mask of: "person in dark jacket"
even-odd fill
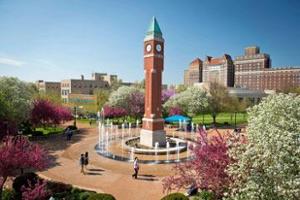
[[[81,154],[79,162],[80,162],[81,169],[81,173],[85,174],[84,170],[85,162],[85,158],[84,154]]]
[[[87,167],[89,163],[89,159],[88,152],[85,152],[84,161],[85,168],[87,169]]]

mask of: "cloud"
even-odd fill
[[[17,66],[18,67],[24,65],[25,63],[21,61],[14,59],[7,58],[3,57],[0,57],[0,65],[1,65]]]

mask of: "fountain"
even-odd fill
[[[158,155],[157,157],[158,153],[158,149],[159,143],[157,142],[155,142],[155,159],[157,163],[158,159]]]
[[[131,130],[131,123],[130,121],[128,127],[129,137],[132,137]]]
[[[134,147],[131,147],[130,156],[130,161],[133,162],[134,160],[134,154],[135,150]]]
[[[177,139],[176,142],[177,154],[177,158],[176,162],[179,162],[180,161],[179,157],[180,151],[179,146],[179,142]]]
[[[166,157],[167,155],[166,160],[167,164],[169,161],[169,153],[170,143],[167,141],[166,145],[167,151]]]
[[[109,149],[109,134],[107,130],[106,132],[106,144],[105,147],[107,153]]]

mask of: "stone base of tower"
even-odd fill
[[[154,131],[143,129],[142,129],[140,133],[140,144],[146,146],[151,147],[155,147],[155,143],[158,142],[159,146],[162,147],[166,146],[166,132],[163,130],[158,130]]]

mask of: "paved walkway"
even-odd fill
[[[162,164],[158,165],[140,165],[140,177],[136,180],[131,178],[132,171],[132,163],[126,163],[105,158],[97,154],[94,149],[98,139],[97,131],[95,127],[91,127],[87,124],[78,124],[81,129],[81,133],[73,136],[72,141],[66,141],[66,139],[62,137],[48,139],[43,141],[39,141],[49,152],[53,159],[54,163],[48,170],[40,173],[42,177],[70,184],[85,189],[112,194],[119,200],[158,200],[165,195],[163,194],[162,181],[163,177],[168,176],[172,174],[172,165],[166,165]],[[89,152],[90,162],[86,175],[80,174],[79,158],[81,153],[85,153],[87,151]],[[214,131],[212,131],[210,135],[215,135]],[[222,133],[229,130],[221,130]]]
[[[137,180],[132,179],[131,175],[133,172],[131,163],[126,163],[105,158],[95,153],[94,148],[98,137],[96,128],[91,128],[84,124],[78,124],[83,129],[81,133],[73,137],[71,142],[67,142],[64,138],[55,138],[38,142],[46,147],[54,160],[55,164],[46,171],[39,173],[42,177],[71,184],[75,186],[100,192],[109,193],[115,196],[119,200],[138,200],[142,199],[147,200],[158,200],[164,195],[161,181],[163,177],[171,174],[171,165],[141,165],[140,175]],[[80,174],[79,158],[80,154],[85,152],[89,151],[90,161],[86,175]]]

